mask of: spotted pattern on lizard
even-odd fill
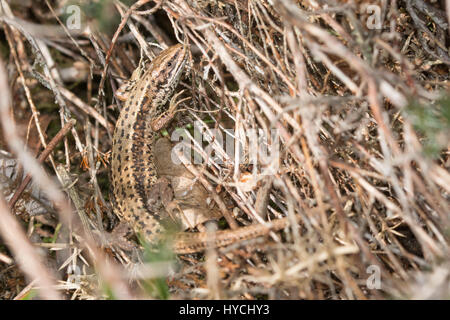
[[[148,195],[152,186],[157,180],[151,148],[157,133],[154,127],[159,124],[154,120],[166,117],[164,106],[168,99],[173,93],[183,71],[187,58],[187,48],[180,44],[165,50],[156,57],[132,88],[118,118],[113,136],[111,177],[112,181],[112,194],[114,198],[114,211],[131,225],[135,231],[141,232],[149,242],[156,242],[162,230],[159,220],[158,212],[151,212],[148,207]]]
[[[139,78],[133,80],[134,85],[129,91],[124,105],[117,121],[113,137],[111,175],[112,193],[114,210],[118,217],[126,221],[136,232],[141,233],[150,244],[154,244],[161,240],[163,229],[159,212],[150,208],[149,201],[152,188],[158,179],[152,150],[158,131],[166,126],[173,116],[177,104],[172,99],[168,110],[164,109],[166,103],[173,95],[186,63],[188,49],[186,45],[178,44],[163,51],[148,65],[146,70],[132,73]],[[214,234],[212,246],[219,247],[266,234],[271,230],[279,230],[289,225],[286,217],[265,225],[258,224],[245,227],[235,230],[227,230],[219,231]],[[210,235],[203,233],[196,233],[178,232],[173,243],[173,251],[180,254],[198,252],[207,248]]]

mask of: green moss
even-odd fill
[[[107,34],[112,35],[115,31],[121,20],[120,15],[117,11],[112,0],[101,0],[97,1],[70,1],[66,6],[74,5],[78,6],[81,10],[82,14],[81,20],[81,24],[85,24],[86,22],[95,24],[99,31]],[[67,20],[73,13],[64,10],[60,18],[63,22]],[[128,0],[122,0],[122,2],[128,6],[132,5],[134,1]]]
[[[165,241],[160,241],[157,245],[153,245],[147,242],[141,234],[138,234],[138,238],[140,242],[144,249],[143,253],[143,257],[144,263],[152,263],[174,261],[176,256],[171,248],[172,238],[170,235],[174,233],[169,230],[168,232],[169,234]],[[143,280],[141,284],[148,295],[158,299],[162,299],[167,300],[170,296],[169,289],[167,283],[166,278],[162,277],[158,278],[147,279]]]
[[[113,292],[113,291],[110,286],[105,283],[104,282],[102,286],[103,296],[104,296],[106,300],[116,300],[116,298]]]
[[[28,293],[23,296],[20,300],[31,300],[38,295],[38,293],[36,289],[31,289]]]
[[[447,146],[448,140],[447,138],[450,133],[450,96],[446,95],[432,103],[427,105],[423,105],[414,100],[410,102],[406,109],[406,114],[411,121],[414,127],[424,138],[423,140],[424,152],[428,157],[437,158],[441,150]]]

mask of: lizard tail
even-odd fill
[[[212,233],[203,232],[197,233],[181,232],[176,234],[173,245],[174,252],[178,254],[186,254],[204,251],[209,247],[217,248],[226,246],[234,243],[251,239],[268,234],[271,231],[277,231],[286,228],[289,224],[289,219],[286,217],[284,218],[274,220],[264,225],[262,224],[256,224],[244,227],[234,230],[223,230]],[[300,218],[297,215],[297,220]]]

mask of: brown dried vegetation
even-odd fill
[[[349,1],[242,0],[90,1],[43,1],[0,1],[0,118],[2,130],[0,144],[0,239],[0,299],[22,299],[36,293],[42,298],[102,299],[155,297],[160,298],[320,299],[450,298],[449,208],[450,177],[449,170],[450,97],[448,83],[450,59],[450,1],[397,0]],[[183,103],[169,131],[195,124],[218,139],[226,137],[225,129],[232,129],[233,141],[246,142],[252,129],[260,129],[268,138],[272,129],[279,133],[279,162],[275,174],[265,174],[272,163],[254,165],[230,155],[217,143],[204,144],[199,153],[204,161],[191,173],[217,195],[210,200],[229,212],[228,225],[243,225],[286,216],[292,217],[292,225],[285,231],[201,254],[174,257],[164,250],[157,255],[138,249],[135,240],[113,215],[109,201],[108,162],[113,127],[121,105],[112,95],[142,59],[153,58],[161,49],[179,41],[191,44],[190,67],[180,87],[190,99]],[[38,213],[17,209],[32,200],[38,201]],[[71,29],[73,14],[80,8],[80,29]],[[252,151],[247,143],[243,150],[243,159],[248,159]],[[220,163],[208,150],[225,155]],[[32,186],[26,188],[25,173],[30,175]],[[20,201],[11,207],[11,198]]]

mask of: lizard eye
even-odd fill
[[[172,66],[172,62],[168,62],[169,63],[167,64],[170,68]]]

